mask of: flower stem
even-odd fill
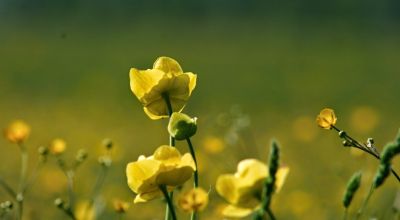
[[[170,100],[168,93],[162,93],[162,96],[167,106],[167,110],[170,118],[173,112],[172,106]],[[170,146],[175,146],[175,137],[174,139],[171,135],[169,138],[170,138]]]
[[[347,220],[348,212],[348,208],[346,208],[344,209],[343,220]]]
[[[16,198],[16,194],[12,188],[11,188],[9,184],[8,185],[2,177],[0,177],[0,184],[3,188],[11,197],[15,199]]]
[[[266,211],[266,212],[270,218],[272,220],[276,220],[276,219],[273,213],[272,212],[272,211],[269,207]]]
[[[177,220],[176,214],[174,209],[174,205],[173,204],[172,199],[169,195],[167,188],[165,185],[160,185],[159,187],[163,194],[165,198],[166,199],[170,214],[172,218],[172,220]],[[167,212],[166,214],[168,214]]]
[[[191,154],[193,158],[196,168],[196,170],[194,172],[194,187],[197,188],[199,186],[198,181],[199,177],[198,179],[198,169],[197,162],[195,154],[195,151],[192,143],[190,139],[191,138],[187,138],[186,140]]]
[[[21,157],[21,163],[20,180],[18,190],[16,197],[16,198],[18,205],[17,219],[22,219],[23,213],[24,190],[24,189],[26,178],[28,162],[28,154],[25,147],[22,143],[17,144],[19,145]]]
[[[372,184],[367,196],[363,202],[362,205],[358,211],[356,216],[355,218],[356,220],[360,218],[369,201],[371,196],[372,196],[373,193],[375,188],[373,184]]]
[[[361,144],[356,140],[354,139],[346,133],[345,132],[343,138],[348,141],[351,145],[351,147],[354,147],[363,151],[371,155],[377,159],[380,160],[380,155],[377,153],[371,150],[365,146]],[[400,177],[395,171],[392,167],[391,170],[392,173],[399,182],[400,182]],[[343,131],[333,125],[331,126],[335,131],[339,132]]]
[[[88,212],[92,207],[97,196],[99,195],[101,187],[103,186],[107,173],[108,167],[102,165],[99,173],[96,180],[95,185],[91,194],[89,202],[84,211],[84,215],[82,216],[87,217]]]

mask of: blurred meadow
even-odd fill
[[[223,219],[219,212],[224,201],[215,193],[215,181],[220,173],[234,173],[237,162],[245,158],[255,158],[266,161],[271,139],[275,138],[281,146],[282,162],[290,167],[290,173],[281,191],[274,198],[272,206],[278,219],[340,219],[343,211],[341,201],[348,178],[356,171],[362,170],[364,174],[362,187],[351,210],[356,211],[366,193],[378,163],[373,158],[343,147],[335,132],[328,132],[317,127],[315,117],[324,106],[334,108],[338,117],[337,126],[363,142],[372,136],[379,149],[394,138],[400,126],[399,102],[400,86],[400,3],[396,1],[288,1],[280,2],[255,0],[207,1],[149,1],[141,0],[93,1],[63,0],[56,1],[0,0],[0,126],[4,128],[15,119],[22,119],[31,125],[32,132],[27,143],[30,159],[29,169],[32,170],[37,159],[37,146],[48,145],[53,138],[64,138],[68,144],[65,157],[72,161],[77,150],[82,147],[88,150],[89,156],[77,174],[75,190],[78,194],[77,200],[83,200],[89,196],[99,168],[97,158],[102,152],[101,142],[105,137],[114,140],[113,162],[101,193],[102,213],[98,219],[116,219],[112,206],[112,200],[117,197],[132,202],[134,195],[127,186],[125,171],[126,164],[137,159],[140,154],[149,155],[160,145],[168,143],[167,120],[151,121],[143,112],[142,106],[130,90],[128,73],[131,67],[149,69],[158,56],[169,56],[178,60],[184,70],[196,73],[198,77],[197,86],[185,109],[188,114],[198,117],[198,133],[193,139],[199,158],[200,185],[210,190],[210,204],[201,219]],[[53,205],[54,198],[66,196],[66,179],[51,157],[41,170],[36,182],[26,198],[25,219],[68,219],[65,215]],[[399,189],[396,179],[390,176],[384,187],[378,189],[371,199],[369,213],[389,220],[396,194]],[[17,185],[20,164],[18,148],[3,138],[0,141],[0,176],[13,185]],[[165,206],[161,200],[149,203],[132,205],[125,219],[163,219]],[[0,191],[0,202],[9,199],[5,191]],[[179,143],[177,148],[186,153],[185,144]],[[394,168],[400,171],[400,160],[394,161]]]

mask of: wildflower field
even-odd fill
[[[334,0],[325,4],[314,1],[301,3],[287,2],[281,4],[265,1],[136,1],[51,1],[3,0],[0,4],[0,127],[3,131],[0,144],[0,219],[36,220],[57,219],[99,220],[118,219],[152,220],[157,219],[288,219],[326,220],[349,219],[400,219],[400,144],[399,83],[400,79],[399,4],[393,1],[353,3]]]

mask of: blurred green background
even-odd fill
[[[96,159],[101,153],[101,140],[107,137],[115,141],[114,162],[99,201],[102,213],[100,219],[116,218],[110,202],[117,197],[131,202],[134,196],[126,185],[125,166],[142,154],[149,155],[160,145],[167,143],[166,121],[150,121],[144,113],[141,106],[130,90],[128,72],[131,67],[142,69],[150,68],[157,57],[165,55],[177,59],[185,70],[198,74],[197,86],[184,112],[199,118],[199,132],[193,140],[199,154],[201,186],[210,190],[211,202],[202,219],[222,219],[219,213],[224,201],[217,196],[214,185],[219,174],[235,172],[237,161],[250,157],[266,160],[271,139],[276,138],[281,146],[283,163],[291,167],[290,174],[281,192],[275,196],[272,205],[279,219],[339,219],[342,215],[341,197],[348,179],[354,171],[364,171],[363,187],[350,211],[356,211],[368,189],[377,164],[374,159],[342,147],[341,142],[335,133],[320,129],[314,124],[315,117],[324,106],[334,108],[338,116],[338,126],[361,141],[373,136],[379,149],[394,137],[400,126],[399,103],[400,59],[400,1],[264,1],[258,0],[192,1],[100,0],[96,1],[60,0],[0,0],[0,126],[5,127],[15,119],[23,119],[31,125],[32,133],[28,143],[31,158],[30,169],[35,166],[37,146],[48,144],[54,138],[64,138],[69,145],[65,157],[72,161],[75,153],[81,147],[87,148],[90,155],[76,177],[76,190],[82,200],[88,197],[95,181],[99,166]],[[26,219],[67,219],[53,204],[54,197],[66,197],[66,181],[53,159],[48,161],[27,199]],[[367,216],[374,215],[382,219],[392,219],[392,205],[399,187],[395,179],[391,176],[372,198]],[[13,185],[17,185],[19,167],[18,148],[1,138],[0,175]],[[126,219],[163,219],[164,206],[160,200],[132,206]],[[9,199],[4,192],[0,191],[1,201]],[[180,151],[186,151],[185,144],[178,144]],[[398,159],[393,166],[400,171]]]

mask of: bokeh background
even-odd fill
[[[99,201],[101,214],[100,219],[116,218],[110,202],[116,197],[132,202],[133,195],[126,185],[125,166],[142,154],[150,155],[158,145],[167,143],[166,121],[152,121],[147,118],[137,100],[130,91],[128,72],[131,67],[142,69],[150,68],[157,57],[164,55],[177,59],[185,70],[199,74],[197,87],[184,111],[199,118],[199,132],[193,140],[199,155],[201,186],[210,190],[211,202],[202,219],[222,219],[219,213],[224,202],[215,192],[215,182],[218,174],[235,171],[237,162],[250,157],[266,160],[271,139],[276,137],[282,148],[282,162],[290,167],[291,171],[281,192],[274,197],[272,207],[279,219],[339,219],[342,215],[341,197],[348,179],[355,171],[362,170],[364,174],[362,187],[351,210],[355,211],[366,193],[378,161],[342,146],[337,134],[317,128],[314,118],[323,107],[335,108],[338,117],[338,126],[361,141],[373,136],[379,149],[395,136],[400,126],[399,102],[400,62],[400,2],[395,0],[373,1],[263,1],[259,0],[201,1],[99,0],[95,1],[61,0],[0,0],[0,126],[4,128],[15,119],[23,119],[31,125],[32,133],[28,143],[32,169],[37,161],[37,146],[46,145],[54,138],[64,138],[68,144],[68,150],[64,156],[72,162],[77,149],[84,147],[91,154],[76,176],[76,191],[80,200],[87,199],[99,169],[97,158],[102,153],[101,140],[110,137],[114,142],[113,156],[114,162]],[[59,196],[66,198],[66,179],[51,158],[41,172],[27,199],[26,219],[68,219],[53,204],[53,199]],[[399,187],[395,179],[391,176],[384,186],[373,195],[367,215],[374,215],[382,219],[393,218],[392,205]],[[1,138],[0,175],[13,185],[17,185],[19,169],[18,148]],[[161,200],[133,206],[127,214],[127,219],[163,219],[164,206]],[[9,199],[4,191],[0,191],[1,201]],[[185,144],[178,144],[180,151],[186,151]],[[400,171],[398,159],[393,166]]]

